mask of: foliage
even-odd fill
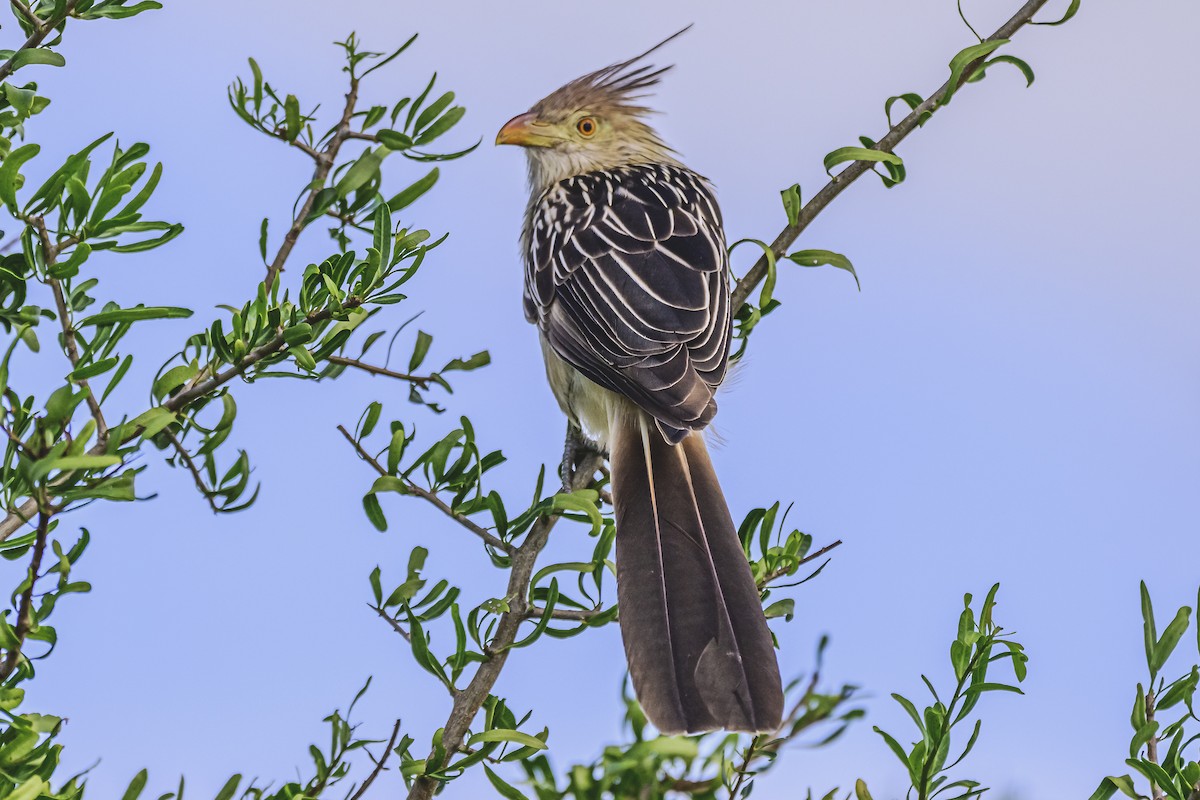
[[[1179,608],[1160,636],[1149,592],[1144,582],[1140,586],[1145,656],[1148,673],[1147,683],[1137,683],[1130,723],[1133,730],[1126,764],[1137,773],[1136,778],[1128,774],[1106,777],[1091,796],[1091,800],[1105,800],[1117,794],[1141,800],[1197,800],[1200,795],[1200,733],[1193,724],[1200,722],[1195,710],[1195,696],[1200,680],[1200,664],[1194,663],[1171,682],[1162,673],[1190,626],[1191,608],[1186,606]],[[1164,712],[1173,708],[1171,721],[1163,720]],[[1196,645],[1200,651],[1200,625],[1197,625]],[[1143,795],[1141,785],[1149,786]]]
[[[132,502],[151,447],[188,477],[217,514],[244,509],[257,499],[249,455],[230,443],[237,414],[236,395],[261,379],[333,380],[353,369],[398,380],[422,413],[441,413],[454,375],[488,365],[487,350],[428,367],[434,338],[425,331],[394,330],[382,364],[367,361],[387,332],[358,330],[385,308],[407,302],[406,285],[444,239],[406,221],[412,205],[438,184],[439,168],[423,165],[465,157],[478,144],[439,149],[466,114],[452,92],[435,92],[432,78],[410,96],[370,105],[359,100],[363,82],[407,51],[415,36],[390,53],[366,51],[353,34],[337,44],[345,58],[346,101],[332,117],[267,79],[257,61],[228,88],[229,105],[248,126],[302,155],[313,167],[281,237],[264,218],[258,246],[264,275],[252,295],[202,323],[155,374],[145,408],[115,408],[111,397],[137,357],[124,344],[131,329],[169,318],[192,318],[192,310],[143,298],[97,306],[97,288],[111,257],[168,246],[184,229],[151,210],[164,166],[147,161],[148,145],[121,146],[112,133],[83,145],[35,189],[24,174],[40,147],[23,143],[30,122],[48,103],[32,82],[16,85],[17,70],[66,64],[58,50],[68,23],[134,17],[160,4],[122,0],[11,0],[26,42],[0,57],[0,199],[20,231],[0,258],[0,324],[8,337],[0,361],[0,420],[6,439],[0,474],[0,555],[27,565],[8,610],[0,614],[0,797],[81,798],[87,775],[59,776],[61,718],[26,709],[24,685],[58,640],[49,619],[61,597],[91,589],[73,574],[92,537],[61,534],[61,514],[97,502]],[[277,783],[232,776],[217,798],[361,798],[384,770],[399,769],[412,798],[428,798],[472,769],[482,773],[501,797],[748,797],[756,776],[769,770],[789,745],[828,746],[864,714],[855,685],[825,683],[821,664],[828,640],[822,636],[811,671],[788,685],[788,714],[779,730],[763,735],[660,736],[648,726],[634,698],[624,696],[628,741],[603,748],[595,760],[556,771],[549,751],[550,731],[539,712],[515,709],[494,690],[510,651],[585,633],[618,620],[612,589],[614,530],[603,459],[587,455],[568,485],[547,487],[544,469],[520,501],[491,488],[505,458],[465,416],[448,432],[420,441],[411,419],[383,420],[383,404],[372,401],[343,436],[370,476],[361,503],[369,524],[386,532],[412,497],[431,505],[479,543],[483,556],[506,577],[503,592],[467,608],[454,576],[429,576],[424,547],[413,547],[404,568],[377,566],[368,579],[372,610],[410,647],[413,658],[448,695],[447,724],[433,731],[408,731],[397,721],[388,740],[363,738],[351,717],[367,685],[344,712],[329,715],[329,745],[311,748],[308,776]],[[836,267],[859,277],[846,255],[823,249],[788,250],[797,236],[843,187],[873,168],[890,188],[907,178],[896,144],[996,63],[1010,63],[1032,81],[1029,65],[1010,55],[994,55],[1033,14],[1014,17],[1011,30],[966,48],[951,59],[948,83],[926,99],[909,92],[887,99],[888,134],[826,155],[831,182],[804,204],[798,184],[781,193],[788,226],[771,246],[753,238],[763,255],[734,287],[739,357],[756,325],[780,303],[774,294],[777,263]],[[994,622],[995,586],[975,613],[968,594],[950,656],[956,683],[944,703],[927,679],[933,702],[922,712],[898,694],[921,736],[908,750],[891,734],[879,732],[911,778],[910,797],[979,796],[979,784],[947,775],[977,743],[980,721],[947,766],[953,735],[985,692],[1016,689],[988,679],[989,664],[1007,659],[1019,682],[1024,676],[1025,654]],[[787,525],[787,512],[778,501],[749,512],[738,530],[770,620],[782,625],[795,614],[794,588],[819,575],[837,541],[815,548],[812,536]],[[62,359],[63,384],[40,396],[12,379],[17,351],[24,358]],[[1157,682],[1157,648],[1140,736],[1157,709],[1191,701],[1197,673],[1168,685]],[[539,563],[550,533],[557,524],[577,525],[591,540],[575,562]],[[333,241],[328,258],[292,272],[288,261],[301,234],[320,222]],[[391,154],[421,166],[404,187],[385,187],[381,167]],[[390,351],[402,335],[410,354],[403,372],[390,366]],[[139,798],[150,779],[144,771],[133,778],[125,798]],[[1169,732],[1176,762],[1186,744],[1180,723]],[[893,124],[890,112],[902,101],[912,113]],[[870,800],[861,779],[853,794]]]

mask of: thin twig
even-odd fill
[[[801,209],[796,224],[786,226],[769,247],[776,259],[784,258],[788,249],[815,218],[848,186],[872,168],[873,162],[855,161],[831,180]],[[949,81],[888,131],[886,135],[876,143],[873,149],[888,153],[919,126],[926,114],[931,113],[946,94],[957,89],[972,75],[983,58],[969,64],[953,87]],[[731,299],[731,307],[736,310],[747,300],[751,292],[768,275],[769,263],[765,253],[734,286]],[[984,41],[992,41],[1011,38],[1016,31],[1031,21],[1032,17],[1044,6],[1047,0],[1028,0],[1021,9]]]
[[[416,384],[425,389],[433,379],[432,376],[419,376],[398,372],[387,368],[374,365],[358,360],[335,355],[330,355],[326,360],[331,363],[356,368],[372,374],[388,377]]]
[[[220,509],[217,505],[208,487],[204,482],[199,469],[183,444],[168,427],[163,430],[180,457],[186,468],[191,474],[197,488],[205,498],[214,513],[220,513]]]
[[[63,336],[63,344],[73,371],[79,367],[80,359],[76,334],[61,282],[56,279],[47,277],[47,282],[52,291]],[[72,245],[68,242],[56,243],[52,242],[43,216],[21,217],[28,224],[32,224],[37,231],[47,269],[53,267],[63,249]],[[86,379],[79,379],[74,381],[87,392],[86,401],[92,416],[96,422],[98,443],[103,444],[108,437],[108,428],[98,400]]]
[[[411,634],[407,631],[393,618],[386,613],[383,608],[375,606],[370,606],[377,614],[391,626],[393,630],[404,638],[406,642],[411,643]]]
[[[308,224],[307,220],[316,201],[317,196],[323,188],[343,143],[349,137],[350,125],[357,102],[359,79],[352,74],[342,117],[335,129],[333,135],[322,151],[316,152],[306,145],[293,143],[310,154],[316,162],[310,190],[295,217],[274,259],[268,267],[264,281],[265,287],[271,289],[302,232]]]
[[[393,731],[383,754],[375,763],[375,767],[363,783],[348,800],[360,800],[370,786],[383,769],[394,748],[401,729],[401,721],[397,720],[394,726]]]
[[[22,0],[10,0],[10,4],[29,22],[35,32],[40,31],[43,24],[43,21],[35,15],[29,6]]]
[[[33,626],[33,612],[32,605],[35,588],[39,577],[40,567],[47,540],[51,515],[46,509],[39,510],[37,529],[28,576],[29,585],[21,594],[18,607],[17,622],[13,632],[17,642],[8,649],[0,666],[0,682],[6,681],[17,667],[21,656],[24,643]]]
[[[406,492],[422,498],[436,507],[493,548],[509,553],[513,553],[513,546],[497,537],[489,531],[453,509],[436,494],[403,477],[399,477],[404,483]],[[374,457],[369,454],[344,426],[340,425],[337,428],[362,458],[366,461],[382,476],[389,476],[388,472]]]
[[[785,575],[792,574],[797,568],[817,559],[823,556],[842,544],[842,540],[837,540],[832,543],[821,548],[805,557],[793,565],[780,567],[766,574],[759,583],[760,590],[767,587],[770,583]]]
[[[50,31],[65,21],[65,19],[73,13],[79,0],[68,0],[62,11],[61,16],[51,20],[46,20],[34,30],[24,43],[0,66],[0,81],[7,79],[15,69],[15,64],[18,54],[24,51],[38,47]]]
[[[534,524],[523,543],[513,553],[506,595],[509,606],[500,616],[493,639],[485,649],[486,660],[482,662],[466,687],[456,695],[441,740],[442,752],[433,751],[427,762],[427,769],[432,771],[447,763],[454,754],[461,751],[467,730],[487,698],[500,675],[520,627],[526,621],[529,604],[528,595],[536,561],[559,517],[545,515]],[[575,473],[572,489],[581,489],[591,484],[596,471],[602,464],[602,457],[592,453]],[[423,776],[416,779],[408,795],[408,800],[430,800],[440,784],[437,780]]]

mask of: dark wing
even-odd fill
[[[724,377],[730,338],[728,259],[719,212],[705,180],[681,167],[645,165],[572,177],[549,189],[533,207],[527,239],[525,301],[527,317],[536,322],[556,353],[591,380],[630,399],[657,420],[664,435],[672,442],[708,424],[717,409],[712,395]]]

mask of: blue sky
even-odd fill
[[[344,91],[333,41],[353,29],[378,50],[421,32],[417,46],[365,90],[380,102],[420,90],[432,69],[470,110],[455,135],[486,142],[474,156],[445,166],[439,187],[409,213],[414,223],[453,234],[410,286],[411,300],[380,318],[392,327],[422,309],[421,327],[435,334],[434,359],[491,349],[493,367],[458,379],[444,419],[407,404],[399,386],[357,375],[324,385],[271,382],[238,387],[237,446],[249,449],[264,491],[251,511],[214,519],[184,474],[163,468],[153,452],[139,490],[159,497],[139,506],[94,506],[69,521],[89,527],[95,540],[79,571],[96,589],[58,608],[59,646],[30,688],[31,705],[70,717],[63,738],[71,768],[102,759],[91,780],[97,796],[112,796],[144,765],[164,792],[182,771],[200,796],[211,795],[231,772],[290,777],[330,711],[375,675],[363,722],[382,735],[397,716],[422,741],[445,720],[449,701],[365,606],[371,567],[399,576],[411,546],[430,548],[429,575],[451,572],[474,602],[503,592],[502,579],[464,535],[413,500],[388,500],[389,533],[372,530],[358,504],[372,478],[335,433],[372,399],[433,435],[468,413],[485,442],[509,455],[499,486],[524,498],[539,464],[556,460],[564,423],[543,381],[535,334],[521,316],[517,231],[526,195],[522,154],[488,144],[501,123],[571,77],[635,53],[690,21],[696,27],[662,54],[677,65],[657,94],[661,131],[691,166],[716,182],[730,237],[772,238],[784,221],[777,191],[799,181],[807,198],[823,185],[822,155],[884,131],[883,99],[904,91],[929,92],[944,80],[950,55],[971,42],[951,2],[657,3],[392,4],[381,0],[232,2],[178,3],[127,22],[71,26],[64,48],[69,69],[37,76],[54,103],[30,128],[46,168],[104,131],[151,143],[166,172],[152,210],[188,226],[184,237],[150,254],[94,260],[113,298],[195,307],[196,319],[158,323],[139,343],[147,353],[117,400],[140,411],[150,374],[219,302],[242,302],[262,276],[255,241],[264,214],[279,233],[311,168],[302,155],[254,134],[227,109],[224,87],[254,55],[273,84],[332,110]],[[1198,170],[1185,145],[1196,126],[1195,4],[1177,0],[1137,6],[1095,0],[1066,27],[1023,30],[1011,49],[1038,72],[1032,89],[1003,67],[966,91],[900,148],[910,179],[892,191],[864,178],[805,232],[801,245],[841,251],[857,264],[863,292],[840,270],[783,269],[777,295],[785,304],[759,328],[746,363],[722,398],[716,464],[735,514],[777,499],[796,503],[790,520],[823,542],[845,540],[821,578],[796,590],[797,620],[779,629],[784,674],[808,670],[816,638],[829,632],[828,677],[863,685],[871,718],[830,750],[790,752],[754,793],[769,800],[866,778],[878,798],[902,787],[900,769],[869,724],[908,734],[892,691],[919,698],[922,672],[943,683],[961,596],[1001,582],[999,621],[1018,631],[1032,658],[1025,697],[987,697],[984,733],[965,773],[1018,798],[1086,797],[1103,775],[1123,771],[1134,682],[1143,679],[1137,580],[1148,581],[1162,614],[1196,600],[1200,406],[1197,246]],[[590,759],[618,735],[622,653],[616,628],[515,653],[496,690],[549,727],[556,764]],[[303,238],[284,281],[331,249],[320,230]],[[1018,3],[965,3],[979,30],[992,30]],[[591,542],[560,535],[551,552],[565,559],[590,553]],[[422,173],[398,159],[384,170],[395,186]],[[13,376],[34,383],[62,374],[57,363]],[[451,786],[448,797],[475,797],[479,784]]]

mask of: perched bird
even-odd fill
[[[717,412],[714,394],[726,372],[731,332],[728,256],[720,212],[709,181],[685,167],[645,120],[653,111],[638,102],[668,69],[638,63],[672,37],[646,52],[568,83],[504,125],[495,142],[526,147],[531,189],[522,235],[525,315],[538,327],[549,384],[572,425],[588,432],[610,453],[620,623],[633,686],[649,720],[664,733],[773,730],[780,725],[783,702],[780,674],[760,598],[701,434]]]

